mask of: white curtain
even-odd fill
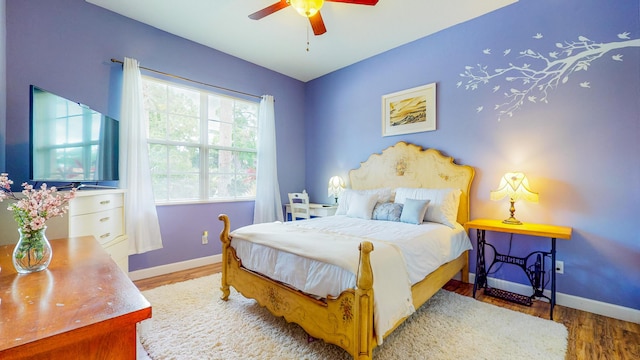
[[[125,222],[126,232],[129,238],[130,254],[142,253],[162,248],[162,242],[159,224],[152,189],[146,137],[146,120],[144,114],[142,84],[138,61],[134,59],[125,58],[123,68],[123,81],[122,104],[120,123],[119,168],[120,186],[127,190],[125,198]]]
[[[276,136],[275,127],[274,102],[273,96],[269,95],[263,95],[260,104],[258,126],[258,150],[257,169],[256,173],[257,179],[257,183],[256,198],[254,212],[254,223],[261,223],[277,221],[283,221],[284,219],[277,174]]]

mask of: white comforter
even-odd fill
[[[441,265],[459,256],[462,252],[471,248],[469,239],[461,226],[454,229],[435,223],[426,223],[419,225],[382,221],[370,221],[340,216],[335,216],[302,221],[251,225],[232,232],[232,244],[246,267],[288,284],[308,293],[321,297],[336,295],[349,288],[354,288],[359,255],[358,244],[366,239],[374,244],[371,260],[374,278],[374,322],[378,343],[382,344],[382,337],[397,321],[413,312],[410,287]]]

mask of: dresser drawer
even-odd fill
[[[128,273],[128,265],[129,243],[126,236],[123,235],[118,237],[111,241],[107,243],[103,244],[104,249],[109,253],[116,264],[126,273]]]
[[[74,236],[93,235],[102,245],[124,234],[123,210],[122,206],[114,209],[81,215],[72,216],[69,225],[69,236]]]
[[[123,194],[116,193],[112,194],[103,194],[87,196],[78,196],[69,203],[69,212],[72,216],[77,215],[94,213],[121,207],[123,206]]]

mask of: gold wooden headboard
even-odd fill
[[[462,192],[457,217],[458,223],[463,224],[469,220],[469,194],[471,185],[475,172],[472,166],[455,164],[452,157],[443,156],[437,149],[424,149],[420,146],[403,142],[398,143],[384,150],[379,154],[372,154],[367,161],[361,163],[360,167],[349,172],[351,188],[355,190],[372,189],[385,187],[396,188],[400,187],[423,188],[459,188]]]

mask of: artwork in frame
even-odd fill
[[[389,136],[436,130],[436,83],[429,84],[393,93],[382,96],[382,136]]]

